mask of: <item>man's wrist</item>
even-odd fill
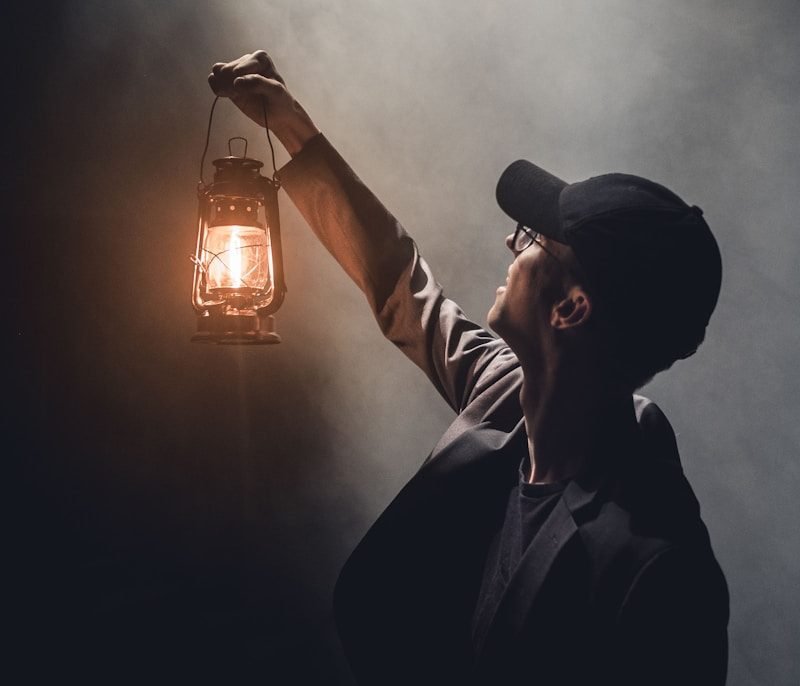
[[[273,131],[291,157],[296,156],[302,149],[306,143],[321,132],[302,109],[298,116],[274,126]]]

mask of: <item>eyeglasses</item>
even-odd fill
[[[540,239],[543,234],[519,223],[512,239],[511,248],[515,255],[520,253],[528,248],[535,243],[539,245],[543,251],[559,263],[563,265],[563,261],[544,245]]]
[[[529,228],[520,223],[518,223],[511,245],[512,252],[520,253],[529,247],[538,240],[540,233]]]

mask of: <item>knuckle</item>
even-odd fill
[[[222,87],[217,76],[213,73],[208,74],[208,83],[212,90],[215,94],[219,95],[222,89]]]

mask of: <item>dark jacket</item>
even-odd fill
[[[527,445],[519,398],[523,373],[513,352],[501,341],[470,320],[443,293],[409,236],[320,134],[280,172],[282,183],[318,237],[365,293],[383,333],[423,370],[458,415],[418,472],[374,524],[345,565],[336,588],[335,609],[341,640],[359,684],[491,683],[577,684],[589,681],[617,684],[724,683],[727,660],[728,595],[724,577],[713,555],[695,497],[682,472],[671,427],[657,406],[642,397],[631,398],[631,421],[598,469],[572,480],[522,558],[505,591],[484,641],[473,644],[470,627],[489,545],[502,524],[505,505]]]

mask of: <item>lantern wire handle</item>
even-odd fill
[[[199,175],[200,179],[200,184],[204,187],[206,185],[203,178],[203,171],[205,158],[208,150],[209,145],[212,121],[215,108],[220,96],[216,96],[212,104],[209,116],[205,146],[202,155],[200,165],[200,171]]]
[[[262,97],[262,109],[264,118],[265,130],[271,153],[271,158],[273,169],[273,174],[272,179],[273,183],[276,187],[280,187],[280,183],[277,176],[277,171],[275,157],[275,153],[269,130],[268,123],[266,103],[266,97]]]
[[[268,126],[268,121],[266,103],[266,98],[262,96],[262,110],[264,118],[265,130],[271,154],[271,159],[273,170],[272,181],[276,188],[280,188],[280,183],[277,174],[277,169],[275,156],[275,152]],[[203,172],[204,164],[209,145],[210,139],[211,129],[215,108],[220,96],[215,96],[210,110],[206,137],[205,144],[200,163],[199,177],[201,186],[205,187],[205,182],[203,178]]]

